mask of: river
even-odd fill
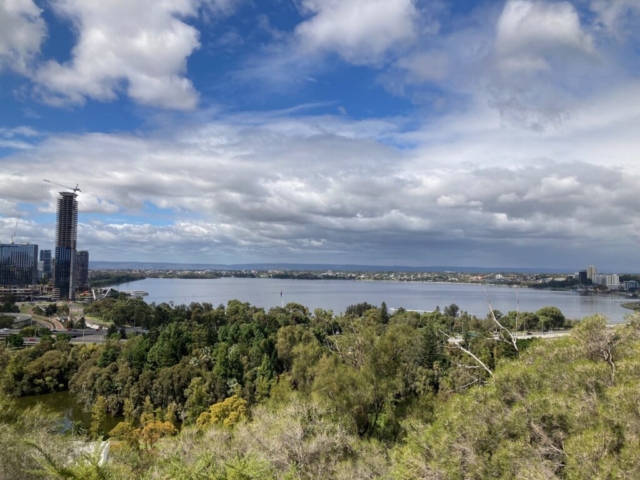
[[[384,301],[389,308],[404,308],[409,310],[430,311],[455,303],[463,310],[483,318],[488,312],[485,291],[481,285],[417,282],[327,280],[261,279],[251,278],[191,279],[157,279],[153,278],[119,285],[119,290],[142,290],[148,292],[145,302],[184,304],[209,302],[214,305],[227,304],[229,300],[236,299],[267,309],[291,302],[299,303],[311,309],[320,308],[342,313],[349,305],[365,301],[378,306]],[[518,309],[518,298],[521,311],[535,311],[546,306],[554,306],[560,309],[568,319],[579,319],[598,313],[606,315],[612,323],[621,323],[630,311],[619,306],[629,300],[617,295],[603,295],[581,296],[573,292],[544,290],[498,286],[486,286],[486,292],[494,308],[504,312]]]

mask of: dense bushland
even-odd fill
[[[103,301],[93,308],[121,312],[122,324],[131,324],[134,314],[151,330],[124,342],[116,334],[104,346],[72,346],[67,341],[44,342],[39,347],[15,352],[0,347],[0,387],[5,395],[16,396],[70,388],[98,417],[106,413],[127,417],[112,434],[116,438],[110,464],[99,468],[83,460],[76,465],[106,476],[94,478],[213,478],[213,479],[278,478],[639,478],[640,461],[634,453],[640,440],[640,411],[637,408],[640,380],[640,328],[637,320],[613,330],[598,316],[581,321],[570,336],[557,340],[517,341],[515,345],[497,331],[493,319],[476,319],[453,307],[422,315],[401,310],[391,313],[368,305],[350,308],[344,317],[317,309],[312,315],[303,305],[292,304],[267,311],[233,300],[226,307],[146,305],[136,300]],[[566,323],[557,309],[547,308],[529,316],[547,329]],[[516,312],[497,316],[503,324],[516,329]],[[48,465],[34,446],[30,454],[37,465]],[[460,348],[447,339],[456,332],[463,334]],[[18,435],[3,416],[6,431]],[[91,433],[96,438],[99,433],[99,420]],[[518,315],[518,329],[525,315]],[[176,437],[174,426],[183,428]]]

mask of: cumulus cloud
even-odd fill
[[[493,50],[486,60],[483,73],[483,78],[492,102],[508,122],[536,130],[542,130],[550,123],[557,124],[565,120],[575,109],[578,99],[592,89],[590,78],[599,78],[603,72],[598,71],[599,55],[595,48],[593,38],[581,21],[577,9],[569,2],[557,3],[527,0],[509,0],[505,5],[496,24],[496,36]]]
[[[357,64],[375,64],[384,59],[389,51],[400,46],[409,44],[416,39],[415,23],[419,15],[415,5],[415,0],[301,0],[299,4],[301,13],[312,16],[297,26],[296,33],[303,48],[313,51],[333,51],[349,62]]]
[[[31,0],[7,0],[0,3],[0,70],[6,66],[22,73],[26,73],[33,58],[40,52],[40,48],[47,31],[45,23],[41,16],[41,9]]]
[[[184,19],[196,16],[200,5],[200,0],[157,1],[153,0],[117,1],[79,0],[54,0],[50,3],[56,13],[72,22],[79,37],[68,62],[60,63],[51,59],[36,72],[34,79],[38,84],[38,92],[46,102],[54,105],[81,104],[88,98],[103,101],[115,100],[119,92],[125,92],[131,99],[140,104],[173,109],[193,109],[198,101],[198,95],[189,79],[185,77],[187,59],[199,46],[199,32],[192,26],[186,23]]]
[[[9,206],[27,203],[51,210],[51,225],[27,238],[34,242],[47,242],[54,223],[52,204],[57,189],[41,183],[41,178],[72,179],[82,187],[80,242],[97,259],[123,257],[152,260],[168,254],[179,260],[221,263],[271,259],[275,261],[343,261],[376,263],[382,251],[386,261],[412,264],[481,262],[517,265],[527,264],[532,247],[538,252],[540,262],[580,262],[579,255],[605,256],[602,243],[618,248],[607,260],[615,263],[622,253],[634,250],[640,237],[640,204],[636,193],[640,187],[640,169],[627,161],[634,159],[639,107],[616,108],[623,98],[607,97],[589,107],[605,113],[595,124],[577,116],[565,125],[563,132],[536,133],[502,126],[499,117],[482,110],[469,117],[455,116],[433,125],[408,130],[406,118],[359,121],[343,116],[301,116],[294,111],[226,115],[209,122],[141,135],[91,134],[46,137],[27,152],[17,152],[3,161],[0,188]],[[623,123],[629,127],[607,139]],[[0,231],[1,235],[9,234],[10,221]],[[600,158],[605,149],[614,159]],[[573,253],[563,249],[580,244]],[[438,261],[428,255],[437,249]]]
[[[380,72],[380,82],[393,94],[405,96],[420,104],[428,103],[440,110],[462,109],[483,101],[499,112],[504,123],[538,131],[557,127],[579,112],[583,104],[605,92],[621,88],[636,74],[637,47],[612,45],[610,30],[602,25],[615,23],[613,19],[624,20],[629,32],[637,32],[640,16],[631,14],[637,10],[624,0],[591,3],[591,8],[603,12],[597,15],[578,9],[580,2],[533,0],[509,0],[503,3],[487,3],[456,19],[455,25],[446,24],[439,36],[423,35],[416,41],[416,47],[393,62],[390,69]]]
[[[497,30],[495,48],[503,68],[509,71],[518,70],[545,70],[551,67],[549,57],[561,55],[566,52],[566,57],[580,53],[591,55],[594,51],[593,40],[583,29],[576,9],[569,2],[552,3],[536,2],[529,0],[509,0],[506,4],[497,24]]]

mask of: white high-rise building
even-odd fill
[[[601,285],[606,286],[607,282],[606,281],[606,277],[608,277],[604,274],[599,273],[595,274],[591,282],[595,285]]]
[[[587,279],[591,279],[593,283],[597,283],[597,279],[598,273],[597,268],[593,265],[589,265],[587,269]]]
[[[615,274],[609,274],[611,275],[606,275],[606,286],[610,289],[615,290],[619,289],[620,285],[620,280],[619,275]]]

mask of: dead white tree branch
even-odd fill
[[[506,332],[507,337],[505,341],[513,346],[515,350],[519,353],[519,350],[517,344],[517,334],[514,336],[511,331],[499,322],[496,316],[486,289],[483,284],[483,288],[485,295],[491,318],[494,322],[498,328],[498,331]],[[519,298],[518,300],[518,312],[519,310]]]
[[[453,345],[474,359],[483,369],[487,371],[490,376],[494,376],[492,370],[488,368],[488,366],[474,354],[469,350],[465,348],[458,342],[453,342]],[[449,339],[453,338],[444,332],[444,331],[438,330],[443,334]]]

